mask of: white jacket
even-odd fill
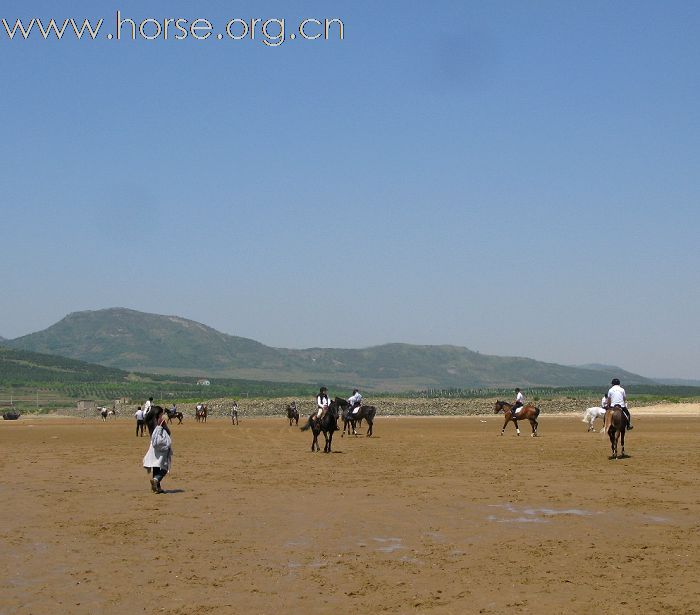
[[[164,429],[159,426],[154,430],[148,450],[143,460],[143,466],[146,468],[158,467],[169,471],[172,463],[172,456],[173,454],[172,445],[167,451],[156,453],[153,444],[153,438],[157,433],[157,429]]]

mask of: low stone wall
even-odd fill
[[[453,416],[486,415],[492,414],[496,398],[461,399],[455,398],[405,398],[383,397],[374,398],[368,396],[363,399],[365,404],[376,406],[378,415],[393,416]],[[316,410],[315,399],[297,399],[289,397],[272,399],[237,398],[239,418],[273,416],[286,416],[286,408],[292,401],[296,401],[301,417],[308,416]],[[529,402],[539,407],[543,415],[584,412],[586,408],[598,405],[600,399],[574,399],[568,398],[558,398],[533,400]],[[230,417],[233,398],[203,400],[208,407],[208,417]],[[99,413],[80,411],[74,407],[57,411],[62,415],[84,418],[100,418]],[[119,419],[132,418],[139,404],[118,405]],[[194,418],[196,403],[182,403],[177,406],[179,411],[189,418]],[[650,404],[659,404],[659,400],[640,403],[631,402],[630,409]],[[114,420],[112,416],[107,420]]]

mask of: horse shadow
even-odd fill
[[[177,488],[179,489],[163,489],[161,493],[162,494],[172,494],[185,493],[184,489]]]

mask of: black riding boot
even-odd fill
[[[631,423],[631,417],[628,409],[624,408],[623,411],[627,420],[627,430],[631,430],[634,428],[633,427]]]

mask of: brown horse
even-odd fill
[[[608,408],[605,415],[604,432],[608,434],[611,444],[611,454],[610,459],[624,458],[626,455],[624,450],[625,434],[627,427],[627,419],[621,407],[617,405],[613,408]],[[618,457],[618,440],[620,441],[621,447],[621,453]]]
[[[505,421],[500,435],[502,436],[509,421],[513,421],[518,437],[520,433],[517,421],[526,419],[530,422],[532,430],[532,437],[537,437],[537,433],[538,423],[537,419],[540,413],[540,409],[534,406],[528,405],[518,408],[517,417],[511,404],[504,401],[496,401],[494,408],[494,413],[496,414],[503,410],[505,417]]]
[[[184,417],[182,413],[176,410],[172,409],[167,409],[166,407],[165,412],[167,416],[168,423],[172,423],[172,419],[176,418],[179,422],[177,423],[181,425]]]
[[[196,422],[202,422],[206,423],[207,419],[208,410],[207,405],[202,405],[200,409],[196,409],[195,414],[195,418]]]

